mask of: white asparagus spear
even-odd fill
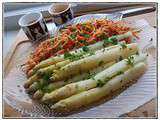
[[[103,87],[99,87],[82,92],[78,94],[72,96],[66,99],[61,100],[57,103],[52,106],[51,108],[57,110],[61,112],[65,112],[80,108],[80,107],[84,106],[88,106],[87,105],[97,101],[106,96],[110,94],[112,95],[112,92],[117,90],[121,88],[131,81],[135,80],[139,77],[145,72],[147,68],[145,64],[141,62],[141,63],[136,64],[133,68],[131,68],[125,72],[125,73],[118,76],[117,76],[111,80],[106,83]]]
[[[25,87],[23,88],[28,88],[31,84],[39,79],[38,75],[36,74],[35,74],[32,76],[27,80],[25,82],[23,86]]]
[[[128,63],[129,59],[125,59],[115,64],[101,72],[95,75],[94,80],[93,78],[86,80],[74,83],[69,84],[54,91],[50,93],[47,93],[43,96],[42,101],[46,103],[51,102],[56,102],[62,99],[66,98],[70,96],[78,93],[84,91],[91,89],[97,86],[97,83],[102,82],[100,83],[104,83],[106,79],[109,79],[119,74],[121,74],[132,66],[129,64]],[[134,64],[136,64],[138,63],[146,60],[147,55],[143,54],[141,55],[133,55],[132,57],[134,60]]]
[[[47,74],[52,73],[53,70],[59,69],[64,66],[70,63],[72,61],[68,60],[65,60],[57,63],[44,68],[39,69],[37,72],[37,74],[42,76],[43,75]]]
[[[66,81],[59,81],[51,83],[47,86],[46,87],[47,90],[51,92],[52,91],[65,85],[71,83],[86,79],[92,76],[94,76],[95,73],[98,73],[102,71],[115,63],[117,62],[115,61],[108,63],[104,65],[102,65],[99,67],[92,70],[88,72],[86,72],[80,75],[78,75]],[[42,91],[38,90],[34,93],[33,98],[35,99],[39,99],[43,96],[44,92],[41,90]],[[34,88],[33,90],[35,90]]]
[[[102,51],[97,54],[90,56],[84,58],[70,63],[67,65],[63,67],[59,70],[55,70],[52,77],[51,78],[52,81],[57,81],[66,79],[71,77],[75,75],[76,74],[84,72],[90,69],[92,69],[98,66],[100,62],[104,62],[105,63],[115,60],[119,59],[120,57],[125,58],[136,53],[138,50],[137,44],[135,43],[131,43],[133,44],[129,44],[124,48],[123,49],[121,45],[118,45],[118,47],[111,49],[107,50],[109,49],[105,48],[104,51]]]
[[[25,81],[24,86],[25,88],[29,88],[34,82],[39,80],[40,77],[37,73],[35,74],[29,78],[29,79]],[[60,62],[54,65],[54,68],[52,66],[52,69],[56,69],[60,68],[64,66],[70,62],[67,60]],[[43,72],[44,67],[42,70]],[[47,69],[49,68],[44,68]]]
[[[131,31],[130,31],[128,32],[127,32],[123,34],[118,35],[117,34],[116,39],[120,40],[130,37],[134,36],[133,35]]]
[[[48,67],[46,66],[52,65],[58,62],[60,62],[66,59],[64,59],[64,53],[63,55],[57,56],[55,56],[41,62],[34,67],[33,70],[36,71],[41,68]],[[88,50],[95,51],[102,48],[103,46],[103,42],[102,41],[97,43],[96,43],[87,47],[90,49]],[[70,52],[72,54],[77,54],[75,55],[80,54],[82,53],[80,52],[84,50],[81,48],[78,49]]]

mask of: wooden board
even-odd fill
[[[13,66],[19,62],[16,58],[20,58],[22,56],[18,56],[28,50],[32,45],[32,44],[27,38],[22,30],[20,30],[16,38],[16,41],[12,47],[10,51],[4,60],[3,69],[4,67],[4,78],[6,77],[9,72],[13,67]],[[123,117],[127,117],[125,116],[132,117],[136,117],[140,116],[144,117],[154,117],[158,116],[156,114],[155,108],[157,99],[154,99],[144,105],[129,113],[127,113],[124,115],[121,116]],[[132,17],[125,18],[128,22],[128,20],[130,21],[142,18],[146,19],[150,24],[151,26],[155,26],[156,24],[155,18],[156,14],[155,12],[151,12],[153,13],[149,13]],[[18,112],[15,111],[15,110],[5,103],[4,104],[4,116],[7,117],[18,117],[23,116]],[[146,108],[150,108],[151,109],[146,109]],[[25,53],[28,54],[29,56],[29,53]]]

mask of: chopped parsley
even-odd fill
[[[42,76],[43,80],[48,81],[49,81],[50,77],[50,74],[51,76],[52,72],[47,72],[49,73],[44,72],[46,73]]]
[[[75,34],[71,34],[70,37],[72,40],[75,40],[76,36]]]
[[[79,41],[86,46],[88,46],[88,43],[86,41],[82,40]]]
[[[86,46],[83,46],[82,49],[84,52],[88,52],[89,50],[90,49]]]
[[[113,45],[117,45],[118,43],[117,36],[115,35],[111,37],[110,37],[108,41],[112,43]]]
[[[127,48],[127,45],[124,43],[120,43],[120,44],[122,48],[123,49]]]
[[[135,57],[131,56],[127,58],[127,64],[129,65],[134,66],[134,58]]]
[[[53,91],[54,89],[55,88],[50,85],[47,86],[44,86],[42,89],[43,92],[45,92],[49,93]]]
[[[95,52],[91,51],[89,51],[89,55],[92,56],[90,55],[95,55]]]
[[[44,86],[48,85],[49,81],[48,83],[48,80],[41,79],[40,82],[39,80],[40,85],[44,87]]]
[[[87,34],[82,34],[83,37],[87,38],[91,37]]]
[[[66,85],[70,83],[71,82],[67,79],[64,80],[64,85]]]
[[[120,75],[124,73],[123,71],[118,71],[116,75]]]
[[[95,80],[94,76],[96,75],[94,74],[90,74],[86,77],[89,79]]]
[[[103,87],[105,84],[106,83],[101,80],[97,80],[97,87]]]
[[[64,55],[64,59],[68,59],[72,61],[79,60],[81,57],[82,59],[83,54],[81,54],[77,55],[66,52]]]
[[[65,53],[64,54],[64,59],[67,59],[72,57],[73,55],[67,52]]]
[[[108,77],[104,80],[99,80],[101,79],[97,80],[97,87],[103,87],[107,82],[113,78],[118,75],[120,75],[124,73],[123,71],[118,71],[116,74],[111,77]],[[95,80],[95,79],[94,78],[94,80]]]
[[[39,82],[35,82],[30,86],[34,86],[35,89],[41,89],[41,86]]]
[[[38,80],[40,81],[34,83],[33,85],[35,85],[35,87],[41,90],[45,91],[47,91],[43,89],[46,89],[49,83],[50,82],[43,79]]]
[[[116,36],[111,36],[113,37],[103,39],[104,43],[103,45],[104,47],[109,44],[117,45],[118,43],[117,36],[115,35]]]

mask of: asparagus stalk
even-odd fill
[[[37,74],[41,76],[46,75],[48,75],[49,73],[49,75],[53,73],[53,70],[58,69],[59,69],[64,66],[70,63],[72,61],[68,60],[64,60],[66,61],[58,62],[57,64],[51,65],[47,67],[39,69],[37,72]]]
[[[112,94],[112,92],[117,90],[121,88],[127,84],[128,83],[136,79],[142,75],[146,70],[146,66],[143,62],[139,63],[132,68],[131,68],[122,74],[117,76],[111,80],[106,83],[103,87],[99,87],[88,90],[72,96],[68,98],[61,100],[52,106],[51,108],[61,112],[67,112],[72,110],[77,109],[83,106],[87,106],[87,105],[97,101],[106,96],[110,94]]]
[[[79,81],[85,79],[90,78],[88,77],[94,76],[94,74],[99,72],[102,71],[115,63],[117,62],[114,61],[109,63],[108,63],[104,65],[102,65],[99,67],[92,70],[88,72],[86,72],[80,75],[78,75],[66,81],[59,81],[52,83],[50,83],[47,87],[46,85],[45,90],[50,92],[67,84],[68,84]],[[40,97],[41,96],[41,98],[43,93],[44,95],[44,91],[41,90],[40,92],[37,88],[38,88],[38,86],[34,86],[34,89],[32,87],[32,90],[37,90],[35,93],[36,94],[32,96],[34,96],[34,99],[39,99]],[[38,95],[39,93],[40,95]]]
[[[50,93],[47,93],[43,96],[42,101],[46,103],[53,102],[53,103],[71,96],[72,95],[77,94],[77,93],[91,89],[97,86],[97,85],[101,85],[106,82],[106,79],[110,80],[112,78],[119,74],[123,74],[123,72],[130,68],[133,64],[133,63],[136,64],[140,62],[145,61],[145,60],[147,56],[144,54],[143,54],[139,56],[135,55],[132,56],[127,59],[125,59],[115,64],[101,72],[97,74],[96,75],[95,77],[90,79],[74,83],[69,84],[54,91]]]
[[[102,51],[101,51],[97,54],[90,56],[84,58],[70,63],[67,65],[63,67],[59,70],[54,70],[53,76],[51,78],[52,81],[56,81],[63,80],[70,78],[70,77],[82,72],[84,72],[99,66],[100,61],[101,62],[106,63],[115,60],[119,59],[120,57],[125,58],[136,53],[138,51],[137,44],[135,43],[131,43],[133,44],[129,44],[124,48],[123,49],[121,45],[118,45],[118,47],[111,49],[106,48]]]
[[[39,90],[36,91],[33,95],[33,99],[41,99],[43,97],[44,93],[43,91],[39,89]]]
[[[27,80],[26,80],[24,84],[24,88],[28,88],[31,84],[39,79],[39,78],[37,74],[36,74],[32,76]]]
[[[52,65],[58,62],[64,61],[64,55],[59,55],[61,56],[55,56],[43,61],[36,65],[33,69],[33,71],[37,71],[38,69],[46,67],[50,65]],[[88,47],[90,51],[94,51],[102,48],[103,46],[103,42],[98,42],[98,43],[88,46]],[[81,48],[78,49],[74,51],[69,52],[72,54],[76,54],[77,55],[82,53],[80,52],[84,50]]]
[[[33,93],[33,87],[34,89],[36,84],[38,87],[38,84],[36,83],[32,86],[31,85],[35,82],[38,81],[39,78],[43,78],[39,75],[43,75],[44,78],[44,75],[49,76],[51,75],[53,71],[52,72],[52,68],[54,71],[54,69],[58,69],[64,66],[69,63],[69,60],[65,60],[67,61],[63,61],[56,64],[52,66],[47,67],[39,70],[39,72],[38,72],[32,76],[27,80],[25,81],[24,86],[25,88],[29,88],[28,90],[28,91],[32,91]],[[30,89],[29,87],[29,86],[31,86]]]

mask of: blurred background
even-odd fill
[[[15,3],[5,2],[7,3],[3,3],[3,31],[3,59],[11,47],[12,43],[13,44],[17,34],[18,33],[20,28],[18,24],[18,21],[21,16],[27,13],[32,12],[41,11],[43,15],[43,16],[47,22],[52,22],[50,14],[49,15],[48,10],[49,6],[53,3]],[[127,12],[129,12],[130,13],[124,16],[125,17],[129,15],[130,16],[137,14],[141,14],[145,11],[146,12],[150,12],[154,10],[155,10],[156,4],[154,3],[71,3],[74,14],[74,18],[75,17],[86,14],[95,13],[106,13],[121,12],[125,14]],[[133,13],[131,12],[136,10],[138,9],[138,11]]]

